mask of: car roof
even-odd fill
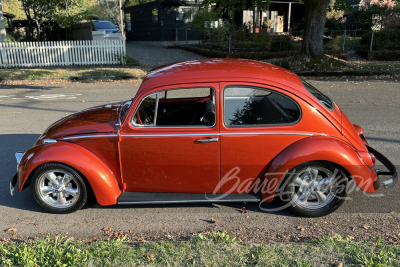
[[[259,83],[275,86],[292,92],[296,91],[309,95],[302,83],[300,78],[294,73],[280,67],[267,63],[258,61],[242,59],[199,59],[201,60],[184,61],[166,65],[153,69],[149,74],[144,77],[142,84],[137,92],[137,96],[143,93],[153,91],[154,88],[167,85],[190,83],[211,82],[233,82],[237,81]]]

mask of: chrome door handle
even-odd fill
[[[198,139],[195,141],[200,142],[205,142],[203,143],[210,142],[218,142],[218,138],[210,138],[208,139]]]

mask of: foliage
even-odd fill
[[[327,18],[325,24],[325,29],[330,31],[331,30],[336,30],[334,31],[340,30],[344,30],[346,27],[346,25],[339,20],[338,20],[334,18]]]
[[[374,50],[395,49],[400,49],[400,30],[383,30],[381,31],[376,31],[374,34],[373,46],[372,49]],[[372,36],[372,32],[369,32],[361,36],[360,44],[363,46],[364,49],[369,49],[370,47],[371,40]]]
[[[347,18],[346,24],[349,29],[364,30],[379,29],[392,26],[397,26],[396,21],[398,22],[400,19],[400,15],[397,8],[398,4],[392,0],[388,0],[376,1],[373,0],[369,2],[363,2],[359,9],[351,13]]]
[[[295,45],[289,41],[285,39],[281,40],[277,40],[272,42],[270,46],[270,51],[294,51],[298,50],[296,45]]]
[[[84,242],[60,236],[52,237],[48,236],[44,239],[21,243],[13,242],[0,242],[0,260],[2,266],[154,266],[295,266],[400,266],[400,245],[385,245],[379,237],[373,242],[355,242],[349,237],[344,238],[338,235],[331,237],[324,237],[320,239],[314,239],[306,243],[265,243],[251,244],[238,241],[235,237],[223,232],[215,232],[211,233],[203,233],[189,241],[180,242],[176,241],[148,243],[144,242],[129,242],[126,238],[121,239],[91,242]]]
[[[344,9],[339,9],[337,8],[339,7],[335,6],[336,0],[332,0],[329,5],[329,10],[326,15],[326,18],[329,19],[333,19],[337,20],[343,18],[344,13]]]
[[[215,20],[216,20],[216,18],[213,12],[211,12],[210,8],[199,7],[195,7],[196,8],[193,8],[194,15],[193,13],[193,18],[188,24],[189,28],[193,29],[194,30],[200,35],[209,35],[211,30],[210,23]]]
[[[7,12],[12,14],[16,16],[15,19],[17,20],[21,20],[26,19],[26,15],[19,0],[2,0],[2,8],[4,12]]]

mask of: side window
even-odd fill
[[[142,100],[133,117],[132,121],[135,126],[153,126],[154,124],[155,112],[156,108],[156,104],[158,96],[157,93],[156,94],[152,94],[146,97]]]
[[[215,94],[213,88],[192,88],[188,89],[182,89],[168,90],[160,92],[157,115],[156,126],[168,127],[175,126],[212,126],[215,122]]]
[[[215,123],[215,91],[211,88],[191,88],[189,89],[177,89],[161,91],[157,93],[148,96],[143,99],[133,116],[132,122],[134,126],[180,127],[191,126],[189,127],[198,126],[213,126]]]
[[[224,124],[227,126],[256,126],[280,124],[291,124],[299,120],[301,114],[299,106],[291,99],[279,93],[270,90],[247,87],[232,86],[224,89]]]

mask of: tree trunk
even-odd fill
[[[317,56],[323,54],[323,38],[324,28],[326,20],[326,15],[330,0],[303,0],[306,8],[304,21],[305,25],[302,45],[301,54],[309,56]]]

